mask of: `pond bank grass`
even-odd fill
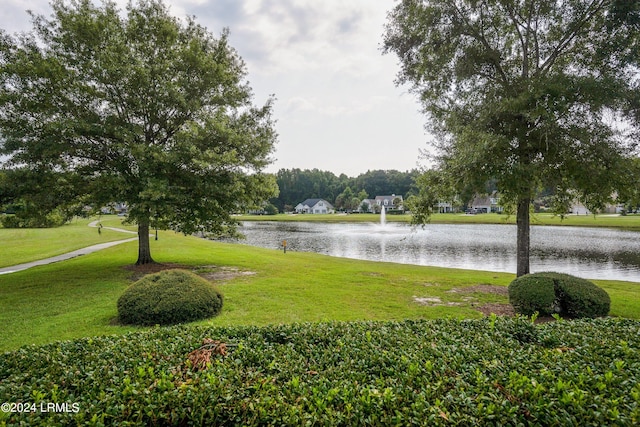
[[[480,292],[464,293],[451,291],[478,285],[505,287],[515,276],[510,274],[352,260],[310,253],[286,252],[210,241],[161,231],[159,241],[152,240],[152,253],[158,262],[179,264],[209,275],[225,295],[224,306],[220,316],[198,323],[211,326],[260,325],[337,320],[382,320],[452,318],[478,318],[483,316],[479,308],[486,304],[508,304],[507,296]],[[132,282],[133,272],[125,268],[135,262],[138,243],[133,242],[67,261],[0,276],[0,323],[4,326],[0,338],[0,350],[11,350],[26,344],[44,344],[52,341],[99,335],[121,334],[136,329],[115,324],[117,299]],[[595,281],[610,293],[612,301],[611,315],[640,319],[640,284],[614,281]],[[432,302],[425,304],[417,302],[425,298]]]
[[[546,225],[617,228],[640,231],[640,215],[610,215],[606,214],[594,216],[590,215],[568,215],[563,218],[556,215],[545,213],[532,214],[531,225]],[[299,222],[372,222],[377,223],[381,220],[378,214],[338,214],[289,214],[267,215],[244,215],[235,217],[241,221],[277,221],[282,222],[286,221]],[[456,214],[434,214],[429,221],[434,224],[506,224],[515,225],[516,220],[515,215],[504,215],[495,213],[471,215],[455,213]],[[386,215],[386,222],[398,222],[411,223],[411,215],[405,214],[403,215]]]

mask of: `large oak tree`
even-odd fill
[[[594,210],[601,209],[617,189],[629,147],[620,131],[631,83],[637,77],[636,70],[625,62],[630,46],[624,42],[630,27],[612,25],[612,10],[622,13],[615,0],[402,0],[389,14],[384,39],[384,52],[397,54],[401,67],[397,84],[408,84],[419,99],[428,118],[429,128],[437,138],[433,169],[422,179],[423,214],[416,217],[423,222],[437,198],[446,199],[455,194],[466,195],[484,191],[488,181],[495,182],[505,203],[515,207],[517,220],[517,276],[529,273],[530,211],[533,197],[540,188],[552,188],[556,197],[555,210],[563,214],[571,201],[578,199]]]
[[[2,33],[0,56],[0,150],[8,159],[3,162],[22,198],[46,197],[50,204],[39,204],[44,210],[52,204],[65,207],[91,206],[97,208],[119,201],[128,204],[128,219],[138,225],[139,244],[138,265],[152,262],[149,241],[149,227],[154,226],[184,232],[220,232],[235,225],[230,213],[244,206],[265,201],[277,191],[274,179],[260,172],[269,163],[276,137],[271,116],[272,98],[262,106],[253,106],[252,93],[246,79],[246,67],[238,54],[228,43],[227,30],[216,38],[192,18],[181,20],[173,16],[160,0],[132,1],[123,12],[110,0],[97,7],[90,0],[53,1],[51,17],[33,16],[32,32],[12,36]]]

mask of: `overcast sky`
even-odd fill
[[[173,14],[179,17],[194,15],[198,22],[218,36],[224,27],[230,28],[230,42],[247,64],[248,78],[255,94],[254,103],[262,105],[271,93],[276,96],[274,115],[279,136],[274,162],[267,171],[274,172],[281,168],[321,169],[351,176],[374,169],[395,169],[403,171],[415,168],[419,160],[419,150],[426,147],[427,135],[423,129],[424,120],[415,97],[409,94],[406,87],[395,87],[394,80],[398,71],[397,58],[391,54],[383,56],[380,48],[386,15],[396,2],[390,0],[165,0]],[[0,10],[0,27],[10,33],[32,29],[27,9],[39,14],[50,15],[49,0],[3,0]],[[118,0],[124,9],[127,0]]]

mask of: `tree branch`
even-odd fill
[[[526,33],[526,41],[519,27],[523,24],[515,17],[515,11],[512,4],[507,3],[507,11],[510,18],[520,41],[522,49],[522,78],[524,79],[528,78],[529,74],[528,40],[529,34],[529,27],[527,24]]]
[[[454,9],[460,20],[464,23],[463,34],[466,34],[482,44],[485,49],[489,52],[497,52],[497,50],[492,47],[486,38],[483,33],[477,31],[468,20],[463,12],[459,8],[454,1],[452,4]],[[507,89],[511,87],[509,80],[505,72],[500,63],[499,57],[496,59],[494,55],[490,55],[491,61],[497,73],[499,74],[502,85]]]
[[[591,20],[593,16],[601,10],[606,2],[606,0],[594,0],[588,8],[584,15],[580,18],[577,21],[574,25],[570,27],[551,54],[543,63],[541,69],[541,74],[548,72],[555,62],[558,57],[568,49],[570,44],[578,35],[581,29]]]

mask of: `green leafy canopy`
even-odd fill
[[[446,191],[461,194],[483,191],[488,181],[495,181],[503,201],[518,207],[520,228],[528,249],[528,210],[535,192],[542,186],[555,190],[557,211],[563,213],[570,202],[577,198],[594,210],[601,208],[624,183],[623,164],[633,148],[622,131],[632,125],[628,115],[633,82],[637,80],[637,68],[629,62],[634,48],[631,25],[619,25],[630,15],[614,0],[402,0],[389,14],[384,39],[384,53],[396,53],[401,62],[397,84],[408,84],[421,101],[430,129],[437,139],[432,160]]]
[[[613,192],[611,175],[617,162],[626,151],[610,118],[622,109],[628,93],[628,83],[637,70],[620,65],[620,53],[624,48],[611,41],[617,35],[607,31],[610,2],[605,0],[579,1],[519,0],[468,1],[454,0],[427,1],[405,0],[390,13],[385,38],[385,52],[396,52],[402,63],[397,83],[409,84],[420,99],[429,119],[430,129],[438,136],[436,166],[454,178],[457,189],[470,184],[480,191],[489,179],[497,179],[503,195],[515,201],[537,189],[542,184],[553,187],[561,194],[578,189],[594,207],[600,207]]]
[[[149,0],[130,2],[124,13],[110,0],[97,7],[89,0],[57,1],[52,2],[52,17],[33,16],[33,31],[25,35],[3,36],[0,57],[0,111],[1,153],[10,156],[5,163],[14,171],[28,170],[73,176],[74,191],[57,194],[60,204],[81,202],[96,208],[114,202],[125,202],[129,208],[129,219],[147,227],[152,222],[186,233],[197,231],[219,232],[232,223],[230,214],[233,210],[268,199],[276,190],[274,179],[262,173],[270,158],[277,137],[271,115],[273,98],[261,106],[253,106],[244,62],[229,44],[227,29],[217,39],[192,18],[176,19],[161,1]],[[53,184],[48,191],[58,191]]]

